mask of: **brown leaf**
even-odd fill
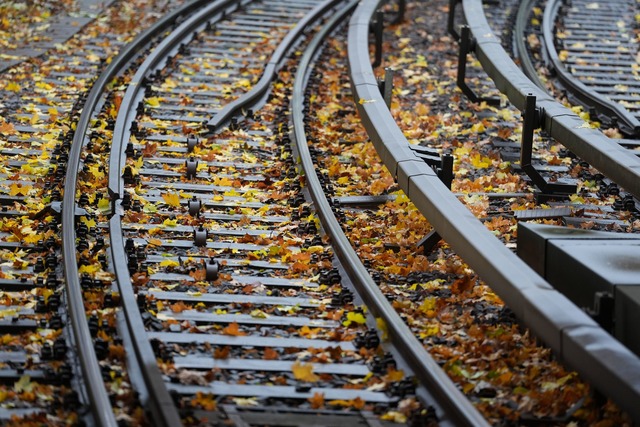
[[[156,155],[158,145],[155,143],[151,143],[147,142],[144,147],[142,151],[143,157],[148,158],[148,157],[152,157]]]
[[[280,357],[279,356],[278,352],[272,348],[268,347],[265,347],[263,355],[263,359],[268,360],[276,360]]]
[[[214,353],[214,358],[217,359],[227,359],[229,356],[230,351],[230,347],[229,346],[225,346],[223,347],[219,347],[215,348]]]

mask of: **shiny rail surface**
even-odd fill
[[[640,396],[640,359],[602,329],[587,315],[552,287],[488,231],[456,198],[424,162],[416,156],[385,105],[372,69],[368,51],[370,22],[381,2],[373,0],[362,2],[352,17],[349,34],[349,62],[354,98],[364,125],[382,160],[403,190],[438,232],[454,249],[500,296],[522,322],[527,326],[564,360],[636,418],[640,420],[640,409],[636,404]],[[527,93],[536,94],[538,106],[542,107],[545,115],[543,128],[577,154],[609,172],[628,190],[637,195],[639,190],[637,177],[639,160],[594,130],[586,129],[582,120],[541,91],[522,74],[505,52],[487,24],[480,1],[464,0],[462,4],[467,21],[475,40],[475,53],[498,88],[505,93],[517,108],[523,109]],[[581,145],[583,138],[589,142],[587,148]]]

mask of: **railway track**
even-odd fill
[[[94,251],[81,253],[80,286],[100,287],[94,272],[113,271],[123,312],[117,323],[128,358],[130,381],[151,421],[162,425],[231,422],[270,425],[294,416],[298,426],[317,421],[326,425],[369,425],[375,422],[370,412],[383,416],[399,405],[408,405],[417,421],[479,425],[485,421],[446,378],[382,296],[370,296],[375,289],[372,279],[354,265],[356,258],[328,245],[318,235],[319,225],[301,187],[289,145],[289,128],[302,140],[301,124],[287,121],[289,92],[278,90],[294,73],[285,62],[291,48],[300,44],[317,20],[342,10],[325,28],[323,38],[355,5],[338,2],[225,2],[215,2],[188,17],[121,81],[138,82],[108,96],[96,114],[86,110],[84,124],[76,133],[79,164],[78,192],[70,183],[65,194],[80,207],[93,204],[95,217],[76,221],[76,236],[65,234],[73,242],[84,222],[93,221],[98,232],[80,235]],[[367,309],[388,324],[395,337],[378,353],[380,339],[370,327],[377,323]],[[437,385],[422,395],[436,392],[437,399],[423,399],[425,409],[419,410],[413,375]],[[110,200],[83,196],[106,182]],[[334,252],[351,263],[346,267],[334,257]],[[321,192],[312,189],[317,208]],[[109,164],[108,178],[98,165]],[[114,121],[102,121],[117,109]],[[267,92],[277,74],[276,90]],[[311,170],[306,169],[307,184],[311,187]],[[128,62],[126,54],[113,62]],[[304,55],[307,66],[314,52]],[[111,139],[110,152],[102,143]],[[89,128],[90,116],[98,117]],[[110,247],[106,262],[103,251]]]
[[[419,155],[422,149],[413,149],[389,113],[375,77],[383,74],[371,72],[362,50],[355,47],[368,44],[367,25],[375,14],[378,3],[371,2],[361,7],[361,15],[356,14],[351,24],[350,45],[350,70],[358,106],[363,122],[378,152],[400,187],[412,200],[446,242],[500,295],[519,318],[572,366],[592,381],[597,388],[615,393],[616,383],[627,389],[613,398],[632,413],[636,396],[624,402],[631,395],[637,396],[637,357],[613,339],[588,316],[536,274],[545,274],[545,267],[530,260],[545,253],[536,251],[526,256],[536,269],[535,273],[521,260],[513,254],[479,222],[469,216],[469,211],[448,191],[435,171],[426,166]],[[530,131],[539,126],[583,160],[597,167],[612,180],[620,183],[625,180],[608,173],[615,168],[621,168],[620,163],[635,164],[638,158],[585,124],[581,126],[576,115],[541,93],[533,83],[523,78],[494,35],[485,18],[481,2],[463,1],[450,3],[452,16],[459,10],[468,26],[452,33],[459,39],[461,61],[466,62],[467,55],[472,51],[500,91],[504,92],[515,107],[524,111],[524,119],[519,167],[527,173],[529,182],[539,188],[538,196],[545,200],[561,199],[572,191],[557,182],[549,186],[550,180],[541,172],[546,166],[532,163]],[[475,93],[468,85],[462,92],[471,92],[473,102],[489,101],[484,93]],[[608,165],[601,154],[610,147],[617,159]],[[533,219],[544,210],[516,215],[520,220]],[[608,345],[617,354],[597,356],[596,346],[603,351]],[[592,146],[593,137],[606,142],[608,148]],[[625,183],[633,184],[635,171],[630,170]],[[555,279],[554,286],[563,289],[563,283]],[[576,294],[564,285],[563,292]],[[619,236],[605,235],[614,242]],[[458,67],[459,77],[466,64]],[[450,15],[449,28],[456,19]],[[538,120],[533,126],[526,118]],[[602,368],[602,375],[595,373]],[[597,369],[592,362],[600,365]]]
[[[377,27],[370,22],[380,2],[326,1],[194,1],[177,7],[128,45],[107,33],[108,40],[81,47],[92,50],[87,66],[73,56],[59,58],[40,53],[44,61],[76,64],[72,72],[55,70],[26,84],[13,77],[3,88],[5,96],[20,94],[21,102],[44,102],[44,96],[26,96],[28,86],[48,91],[45,107],[3,101],[3,153],[16,158],[5,165],[5,206],[2,225],[4,317],[8,333],[3,338],[3,417],[60,424],[68,420],[100,425],[132,424],[185,425],[396,425],[484,425],[488,423],[473,405],[489,388],[456,386],[446,375],[424,346],[435,339],[432,332],[416,333],[416,321],[395,310],[407,305],[393,282],[401,277],[382,277],[369,259],[364,266],[340,228],[349,232],[353,222],[345,222],[345,203],[358,216],[374,215],[367,209],[394,197],[337,197],[325,168],[329,155],[312,146],[318,121],[327,123],[317,99],[323,66],[337,61],[328,47],[349,36],[349,63],[356,104],[376,149],[401,188],[434,226],[424,245],[430,249],[442,237],[499,293],[516,315],[566,361],[636,418],[638,359],[516,257],[459,203],[447,187],[454,179],[451,158],[434,149],[410,148],[385,104],[390,103],[390,80],[385,100],[369,66],[369,29]],[[630,183],[632,164],[604,180]],[[344,139],[355,131],[335,119]],[[426,307],[440,297],[413,296]],[[472,1],[462,3],[467,16],[476,12]],[[79,36],[96,37],[90,23]],[[44,157],[25,142],[46,147]],[[85,95],[76,99],[68,94],[80,87]]]

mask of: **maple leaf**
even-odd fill
[[[190,306],[186,304],[182,301],[179,301],[175,303],[168,306],[175,313],[180,313],[186,310],[190,309]]]
[[[325,403],[324,394],[325,393],[317,392],[315,393],[314,393],[313,397],[307,399],[309,402],[312,409],[320,409],[324,407],[324,401]]]
[[[142,151],[142,152],[143,157],[152,157],[156,154],[157,150],[158,144],[154,143],[149,143],[147,142],[144,147]]]
[[[202,269],[197,269],[199,270],[191,271],[188,273],[190,277],[197,281],[205,281],[206,279],[206,270]]]
[[[180,198],[179,194],[175,193],[164,193],[163,192],[162,197],[165,203],[170,206],[176,207],[180,207]]]
[[[313,373],[313,364],[304,364],[297,361],[292,365],[292,371],[295,378],[302,381],[312,382],[316,382],[321,378]]]
[[[239,324],[236,322],[232,322],[226,327],[222,329],[222,333],[226,335],[235,336],[243,336],[248,334],[244,332],[239,329]]]
[[[9,135],[16,134],[17,132],[13,124],[8,122],[5,122],[0,124],[0,133],[5,135]]]
[[[160,101],[164,99],[157,97],[150,97],[145,99],[145,103],[150,106],[153,107],[159,107],[160,105]]]
[[[217,410],[217,403],[216,399],[213,395],[200,392],[196,392],[196,396],[191,399],[191,404],[195,407],[200,407],[207,411],[213,411]]]
[[[222,347],[218,347],[214,349],[214,358],[217,359],[227,359],[229,356],[230,352],[230,348],[229,346],[226,346]]]
[[[180,265],[181,264],[177,261],[169,259],[170,260],[164,260],[159,263],[160,266],[163,267],[179,267]]]
[[[21,88],[19,84],[15,82],[10,82],[5,86],[5,90],[9,91],[18,92],[22,89]]]

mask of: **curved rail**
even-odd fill
[[[253,87],[247,93],[226,105],[210,119],[207,125],[211,131],[218,130],[220,126],[236,114],[244,107],[251,105],[259,99],[269,90],[270,84],[276,75],[278,65],[282,60],[293,45],[299,38],[300,34],[304,32],[308,25],[313,22],[320,16],[327,12],[330,8],[336,5],[340,0],[327,0],[317,6],[306,16],[299,22],[294,30],[288,33],[284,40],[280,43],[278,47],[267,64],[263,73],[257,84]]]
[[[505,246],[457,199],[424,162],[415,155],[404,135],[395,122],[380,93],[369,59],[368,42],[369,23],[381,0],[364,0],[351,18],[349,33],[349,64],[354,97],[363,123],[379,155],[402,189],[437,231],[451,246],[500,296],[521,321],[525,324],[553,350],[605,394],[613,399],[636,419],[640,419],[640,359],[602,329],[587,315],[551,286]],[[480,0],[464,0],[466,19],[474,19],[472,27],[474,34],[482,39],[477,41],[478,56],[498,86],[518,105],[523,107],[524,96],[522,91],[535,91],[551,113],[547,122],[556,137],[567,137],[566,132],[583,131],[573,127],[584,125],[583,121],[558,104],[527,80],[505,52],[489,27],[484,17]],[[600,141],[607,140],[601,133],[585,129],[586,134],[596,135]],[[571,142],[577,145],[577,134]],[[611,148],[612,142],[602,142]],[[634,187],[639,189],[640,179]],[[616,144],[618,154],[622,149]]]
[[[513,31],[515,53],[520,62],[520,66],[527,77],[537,86],[541,89],[546,91],[546,88],[540,79],[535,66],[531,60],[526,43],[525,44],[526,38],[525,32],[529,21],[529,15],[535,3],[535,0],[525,0],[519,4]]]
[[[521,111],[525,111],[528,94],[535,95],[536,105],[542,113],[541,127],[552,137],[563,144],[579,157],[586,161],[636,197],[640,197],[640,158],[611,139],[607,138],[601,131],[592,128],[583,120],[569,109],[563,106],[551,96],[531,82],[522,72],[503,49],[498,39],[493,33],[485,18],[481,0],[462,0],[466,20],[475,39],[475,54],[486,72],[492,79],[499,90],[506,95],[511,103]]]
[[[157,365],[155,355],[146,334],[141,334],[145,327],[141,318],[135,295],[131,286],[131,279],[124,250],[121,216],[117,214],[111,218],[109,229],[112,254],[117,281],[122,299],[123,309],[139,365],[147,388],[149,401],[147,409],[157,426],[168,427],[183,425],[170,394],[164,383],[161,373]],[[219,18],[248,2],[247,0],[219,0],[199,11],[185,21],[160,43],[152,53],[147,57],[134,76],[133,82],[141,82],[181,43],[185,43],[185,38],[199,27],[204,26],[209,21]],[[129,136],[129,131],[126,126],[135,114],[135,103],[141,90],[141,84],[131,84],[124,96],[116,122],[109,164],[109,191],[114,203],[123,196],[124,186],[120,171],[125,157],[124,148]]]
[[[549,60],[556,74],[562,85],[566,87],[571,93],[574,96],[586,105],[594,107],[597,111],[601,111],[609,118],[616,118],[618,122],[620,131],[631,137],[636,137],[640,136],[640,121],[630,112],[620,104],[610,100],[591,89],[568,71],[561,62],[555,47],[553,30],[559,8],[562,4],[562,0],[549,0],[546,5],[542,22],[543,27],[544,43]]]
[[[88,95],[78,122],[69,154],[68,166],[65,178],[65,189],[62,207],[62,236],[63,264],[67,294],[69,299],[68,307],[73,324],[74,336],[80,357],[80,364],[92,411],[96,424],[100,426],[118,426],[102,378],[102,371],[98,363],[87,323],[76,258],[75,201],[77,184],[76,179],[80,166],[80,159],[83,146],[90,124],[91,118],[108,84],[151,40],[175,22],[181,15],[189,13],[205,4],[207,0],[195,0],[166,15],[124,48],[97,79]]]
[[[428,391],[436,400],[444,414],[437,414],[440,423],[448,421],[457,426],[482,426],[488,423],[443,371],[389,303],[362,263],[343,231],[333,212],[316,172],[309,150],[304,125],[303,109],[305,85],[312,58],[321,47],[323,39],[333,30],[357,4],[353,1],[347,7],[332,17],[331,21],[314,38],[300,61],[295,77],[290,109],[292,116],[295,142],[310,194],[324,228],[331,237],[332,244],[337,255],[354,285],[372,313],[383,320],[387,326],[390,339],[423,385],[427,386]]]
[[[142,82],[166,59],[170,52],[174,51],[179,43],[184,42],[189,33],[194,34],[197,28],[205,24],[207,20],[215,19],[214,15],[228,12],[227,8],[235,8],[247,3],[249,0],[218,0],[184,22],[157,46],[141,65],[135,74],[123,97],[114,128],[112,143],[112,154],[109,160],[109,192],[112,202],[123,197],[124,183],[121,173],[125,158],[125,147],[130,135],[130,130],[126,126],[135,118],[135,102],[141,94]],[[197,4],[206,4],[205,0],[198,0]]]

